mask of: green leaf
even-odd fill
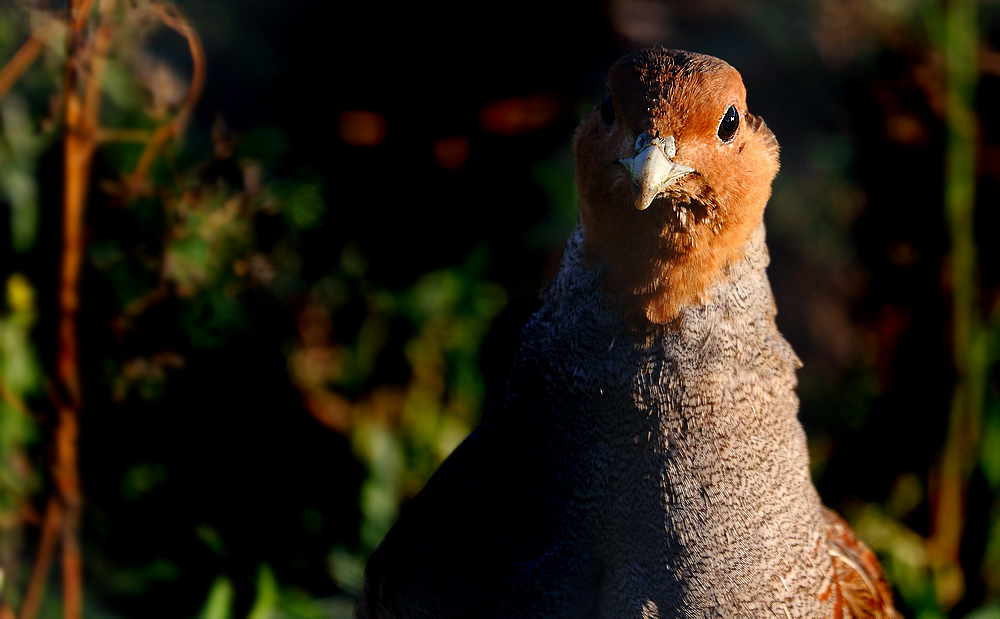
[[[1000,619],[1000,605],[992,604],[994,605],[984,606],[979,608],[966,616],[966,619]]]
[[[229,619],[231,615],[231,610],[234,593],[233,587],[229,579],[219,575],[213,584],[206,602],[200,615],[200,619]]]
[[[282,210],[289,225],[296,230],[307,230],[314,227],[320,223],[326,211],[326,205],[323,198],[323,188],[321,182],[305,182],[292,185],[282,199]]]
[[[364,573],[364,562],[361,557],[349,552],[344,547],[337,547],[330,557],[330,564],[334,579],[343,590],[355,596],[359,594],[363,585]]]
[[[270,619],[276,616],[276,607],[279,597],[278,585],[273,572],[267,564],[262,564],[259,569],[257,583],[257,597],[247,619]]]

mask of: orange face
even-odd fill
[[[666,323],[684,304],[697,303],[727,261],[734,260],[751,232],[759,225],[778,166],[778,147],[773,135],[760,119],[747,113],[745,89],[738,71],[714,57],[656,48],[627,56],[613,65],[608,78],[609,95],[584,118],[575,137],[576,169],[587,256],[608,268],[607,286],[626,301],[633,294],[648,320]]]

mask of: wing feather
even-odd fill
[[[826,526],[827,543],[832,561],[832,571],[829,588],[824,587],[823,596],[834,594],[834,617],[848,619],[902,619],[893,604],[892,592],[885,580],[881,567],[876,556],[855,534],[841,517],[831,510],[824,507],[822,513]]]

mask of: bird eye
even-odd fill
[[[604,124],[609,127],[615,123],[615,114],[611,92],[608,92],[605,97],[601,105],[600,112],[601,119]]]
[[[718,137],[724,142],[729,142],[735,134],[739,126],[739,115],[735,107],[731,105],[727,110],[720,123],[718,130]]]

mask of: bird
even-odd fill
[[[779,145],[765,122],[747,111],[745,86],[738,71],[717,57],[660,47],[628,54],[610,67],[606,95],[583,118],[573,137],[579,215],[556,276],[541,295],[541,307],[526,324],[503,394],[487,405],[480,421],[407,506],[369,560],[355,615],[361,619],[472,617],[648,618],[759,617],[899,618],[877,557],[836,513],[823,505],[810,475],[806,436],[798,417],[797,370],[802,364],[775,324],[776,307],[766,271],[769,262],[763,216],[779,166]]]

